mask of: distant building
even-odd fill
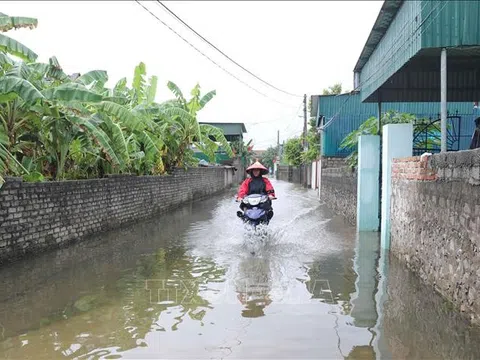
[[[211,122],[198,122],[201,124],[206,124],[214,126],[220,128],[223,132],[228,142],[232,142],[240,140],[244,141],[243,140],[243,134],[248,132],[247,131],[244,123],[229,123],[223,122],[219,123]]]
[[[244,123],[234,123],[218,122],[220,123],[212,122],[199,122],[199,124],[206,124],[214,126],[221,129],[225,137],[230,144],[237,141],[242,141],[243,143],[244,138],[243,134],[247,132],[246,128]],[[220,164],[231,165],[233,164],[233,159],[229,157],[223,149],[220,146],[216,154],[216,163]],[[209,161],[208,157],[199,150],[194,148],[195,153],[195,157]],[[212,135],[210,140],[217,141]]]

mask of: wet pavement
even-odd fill
[[[279,199],[273,202],[275,215],[265,234],[256,236],[245,230],[235,215],[238,205],[233,199],[234,190],[183,207],[167,215],[102,235],[69,247],[0,268],[0,359],[389,359],[480,359],[480,330],[471,326],[447,303],[394,259],[380,253],[378,234],[356,235],[355,229],[333,215],[317,200],[315,192],[289,183],[272,181]]]

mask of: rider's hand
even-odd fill
[[[271,200],[275,200],[277,198],[275,196],[271,195],[269,195],[269,199]]]
[[[240,202],[244,199],[238,197],[236,198],[236,202]]]

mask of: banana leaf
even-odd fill
[[[7,36],[0,34],[0,50],[6,52],[10,54],[18,57],[23,60],[28,61],[34,61],[37,59],[38,55],[27,47],[19,42]]]

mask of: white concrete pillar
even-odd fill
[[[380,200],[379,196],[380,152],[380,137],[377,135],[363,135],[359,137],[358,146],[358,168],[357,191],[357,231],[372,231],[377,232],[380,226],[379,217],[379,204]]]
[[[322,177],[322,158],[320,158],[320,159],[318,162],[317,172],[318,180],[318,199],[321,200],[322,190],[322,185],[321,181]]]
[[[317,169],[316,171],[317,162],[315,161],[311,163],[311,187],[312,189],[316,189],[316,179]]]
[[[383,127],[382,175],[382,199],[381,222],[381,247],[385,249],[390,249],[390,218],[392,161],[395,158],[409,157],[412,156],[413,150],[413,124],[388,124]]]

